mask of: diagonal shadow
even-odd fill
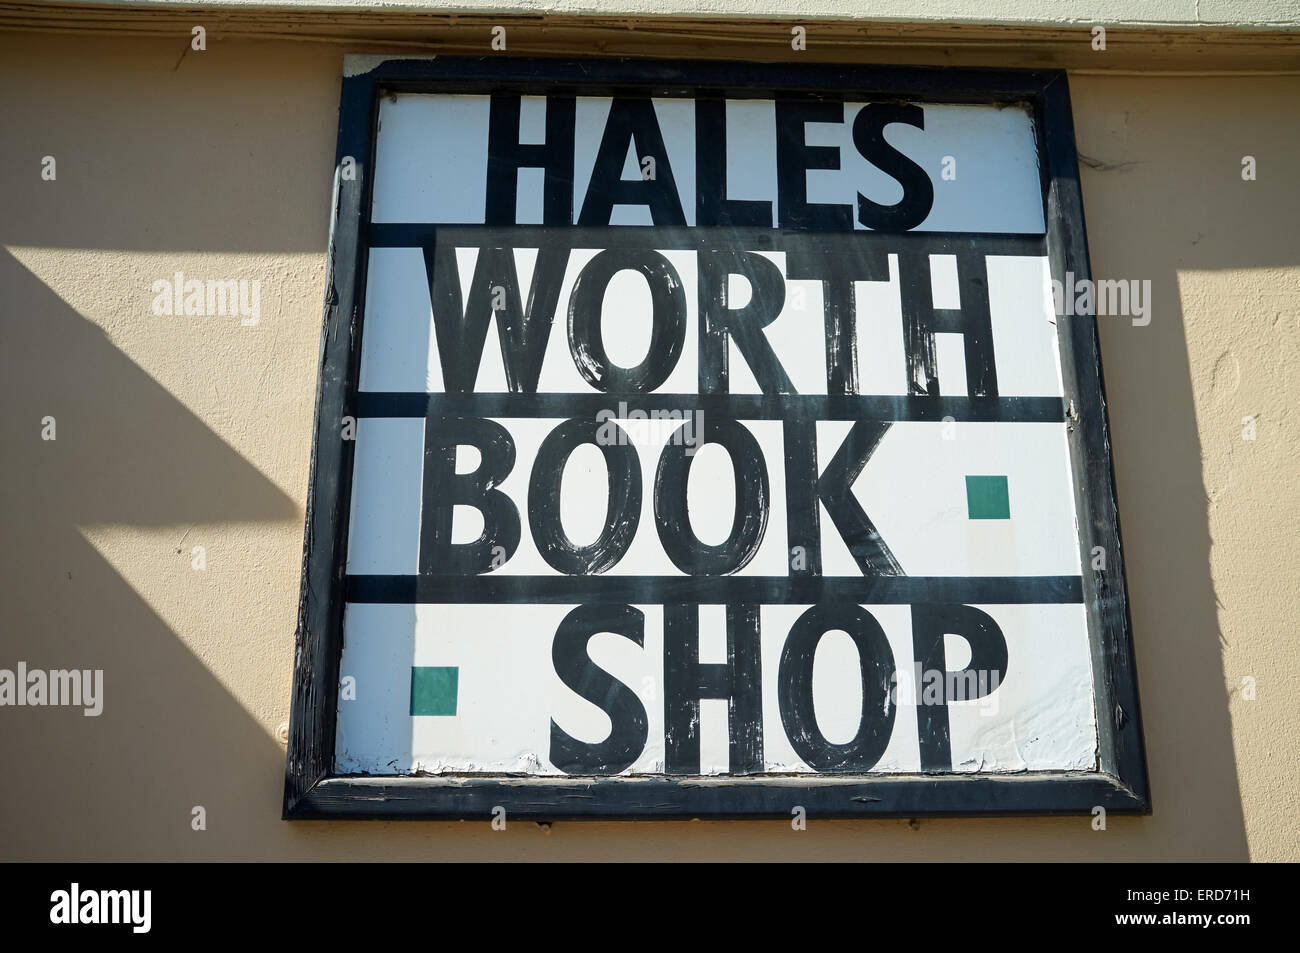
[[[0,825],[0,853],[6,859],[122,859],[173,856],[189,831],[192,805],[206,806],[210,831],[225,830],[223,839],[193,835],[196,854],[242,838],[228,826],[255,800],[275,806],[284,752],[166,623],[83,537],[80,527],[101,522],[145,525],[302,520],[297,505],[109,341],[105,333],[64,303],[8,253],[0,254],[0,285],[4,291],[1,445],[5,448],[0,516],[5,536],[0,558],[6,619],[0,639],[0,666],[12,669],[20,659],[33,668],[103,669],[104,713],[88,719],[79,708],[9,708],[3,712],[0,755],[8,776]],[[55,417],[56,440],[41,440],[42,417]],[[190,572],[190,550],[174,558],[178,576]],[[257,852],[249,830],[244,851]]]
[[[1295,124],[1277,123],[1274,108],[1295,80],[1259,78],[1130,81],[1124,84],[1098,77],[1072,77],[1081,171],[1094,278],[1151,279],[1151,324],[1136,328],[1126,319],[1101,317],[1099,323],[1154,813],[1138,835],[1147,859],[1246,860],[1250,856],[1227,687],[1220,605],[1211,563],[1215,488],[1206,479],[1238,438],[1236,423],[1225,429],[1206,399],[1216,385],[1205,358],[1241,348],[1243,328],[1284,347],[1266,300],[1204,302],[1190,296],[1179,275],[1300,265],[1294,228],[1300,197],[1288,179],[1270,175],[1251,183],[1240,176],[1243,153],[1255,153],[1266,168],[1290,167],[1298,142]],[[1244,368],[1258,386],[1285,388],[1286,360]],[[1246,323],[1226,335],[1207,324],[1231,314]],[[1261,286],[1240,277],[1232,285],[1249,294]],[[1236,513],[1249,516],[1249,502],[1238,499]],[[1242,403],[1235,419],[1257,408]],[[1124,223],[1122,228],[1100,229],[1101,222]]]

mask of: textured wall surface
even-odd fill
[[[1297,745],[1300,484],[1297,480],[1300,334],[1300,193],[1295,186],[1300,75],[1074,76],[1072,82],[1094,276],[1151,280],[1154,304],[1150,326],[1100,319],[1155,815],[1111,819],[1105,832],[1092,831],[1088,818],[817,822],[796,833],[785,823],[510,824],[282,823],[279,812],[312,419],[342,45],[236,40],[183,56],[179,41],[0,32],[0,182],[0,384],[3,451],[0,666],[104,668],[106,701],[101,717],[55,708],[0,709],[0,760],[8,783],[0,803],[0,858],[818,859],[1298,860]],[[261,323],[244,327],[238,317],[154,316],[152,282],[180,271],[187,277],[261,280]],[[206,807],[207,831],[190,830],[193,806]],[[1257,158],[1258,180],[1241,180],[1244,155]],[[57,441],[41,440],[42,417],[56,417]],[[42,181],[41,158],[56,157],[57,179]],[[1242,439],[1244,417],[1255,418],[1255,440]],[[207,568],[191,569],[199,545]]]
[[[862,19],[876,21],[1002,23],[1017,24],[1079,22],[1142,24],[1166,26],[1203,25],[1230,25],[1255,28],[1300,25],[1300,12],[1291,0],[1073,0],[1069,3],[1045,3],[1040,0],[876,0],[868,6],[857,0],[772,0],[759,4],[730,0],[505,0],[269,0],[80,0],[84,3],[113,6],[192,8],[202,6],[212,7],[385,12],[396,11],[547,15],[598,15],[617,16],[797,18],[807,20],[832,19]]]

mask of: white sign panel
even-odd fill
[[[1029,102],[912,102],[897,96],[548,90],[544,81],[524,91],[399,89],[374,97],[373,152],[356,249],[359,352],[354,344],[341,469],[348,492],[340,515],[339,700],[332,720],[334,777],[446,782],[586,779],[605,801],[590,814],[656,814],[636,783],[785,784],[837,780],[1098,777],[1111,730],[1098,722],[1097,613],[1088,611],[1090,534],[1081,529],[1077,414],[1061,363],[1072,347],[1054,310],[1040,121]],[[774,807],[682,798],[669,813],[772,814]],[[959,810],[965,795],[941,794],[934,809]]]

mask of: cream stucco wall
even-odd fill
[[[460,0],[214,0],[82,0],[88,4],[116,7],[267,9],[344,12],[442,12],[505,15],[778,18],[797,18],[802,21],[849,20],[991,24],[1059,24],[1064,22],[1145,25],[1164,27],[1224,25],[1261,29],[1300,25],[1300,12],[1291,0],[1072,0],[1068,3],[1039,0],[874,0],[868,5],[859,0],[769,0],[757,4],[740,0]]]
[[[1162,63],[1134,61],[1121,75],[1079,71],[1071,77],[1094,273],[1153,281],[1154,319],[1145,329],[1104,318],[1101,332],[1154,806],[1151,818],[1112,818],[1105,833],[1092,830],[1088,818],[817,822],[797,833],[786,823],[510,824],[283,823],[279,816],[296,610],[342,53],[357,44],[230,38],[183,57],[185,35],[150,37],[0,30],[0,312],[3,463],[0,664],[105,669],[106,706],[98,719],[67,709],[0,709],[0,859],[454,859],[1300,859],[1297,747],[1300,486],[1295,401],[1300,400],[1300,194],[1295,181],[1300,144],[1300,66],[1253,76],[1250,57],[1214,61],[1222,75],[1141,75]],[[261,279],[262,323],[244,328],[237,318],[154,317],[150,284],[179,270],[188,276]],[[909,48],[900,38],[890,61],[943,62],[941,48]],[[1241,157],[1256,156],[1258,181],[1241,181]],[[963,56],[1011,67],[1005,54],[976,50]],[[192,806],[207,808],[207,831],[190,830]],[[40,420],[56,417],[57,441],[40,440]],[[57,180],[40,179],[44,155],[57,157]],[[205,547],[207,570],[191,570],[192,547]],[[1257,418],[1257,439],[1242,440],[1244,416]],[[1256,678],[1256,699],[1243,698],[1243,677]]]

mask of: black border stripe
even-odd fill
[[[1058,324],[1058,347],[1067,396],[1077,408],[1078,421],[1068,432],[1082,565],[1089,566],[1098,547],[1106,554],[1105,568],[1089,573],[1085,581],[1098,726],[1098,748],[1102,770],[1124,780],[1149,811],[1149,783],[1139,710],[1136,666],[1110,440],[1097,319],[1077,316]],[[1062,282],[1067,272],[1086,279],[1091,273],[1067,78],[1063,72],[1047,83],[1036,103],[1035,117],[1048,227],[1050,276]]]
[[[1039,98],[1045,85],[1065,73],[1055,70],[858,65],[854,64],[752,63],[695,59],[661,60],[610,57],[575,59],[517,57],[494,54],[481,57],[392,58],[351,79],[382,94],[393,92],[486,93],[506,91],[536,94],[603,96],[635,94],[645,96],[744,99],[802,98],[815,99],[828,95],[845,102],[867,102],[878,99],[904,99],[930,103],[1029,103]]]
[[[797,419],[943,422],[947,416],[958,422],[1061,423],[1066,419],[1064,400],[1059,397],[942,397],[789,395],[607,394],[544,394],[478,393],[463,395],[439,393],[359,392],[354,417],[423,418],[430,415],[567,419],[573,417],[593,418],[604,409],[621,415],[624,405],[628,411],[694,413],[740,420],[784,420]]]
[[[374,223],[370,225],[370,248],[419,247],[431,246],[436,239],[460,247],[498,246],[506,236],[512,248],[559,246],[575,249],[650,248],[657,250],[695,250],[713,248],[741,248],[751,251],[782,251],[834,245],[849,242],[880,246],[885,251],[906,251],[921,254],[952,254],[956,248],[976,249],[987,257],[1014,256],[1047,257],[1045,234],[981,232],[891,232],[867,230],[848,232],[812,232],[782,228],[607,225],[603,226],[489,226],[470,223]]]
[[[419,604],[477,603],[541,604],[619,603],[638,604],[689,603],[712,604],[749,603],[776,604],[809,604],[832,601],[872,604],[1067,604],[1082,603],[1082,579],[1077,576],[979,577],[930,577],[908,576],[855,577],[722,576],[716,577],[625,576],[608,574],[591,576],[519,576],[347,575],[345,600],[350,603]]]
[[[505,778],[468,775],[391,777],[334,776],[318,783],[298,807],[296,816],[315,819],[348,818],[402,819],[427,817],[433,804],[446,816],[490,822],[504,801],[511,820],[587,820],[726,818],[737,819],[789,818],[795,805],[806,809],[808,819],[933,816],[1090,814],[1099,806],[1112,813],[1142,811],[1142,804],[1129,789],[1109,775],[1091,772],[1042,772],[1031,775],[842,775],[757,775],[746,777],[625,777]]]

